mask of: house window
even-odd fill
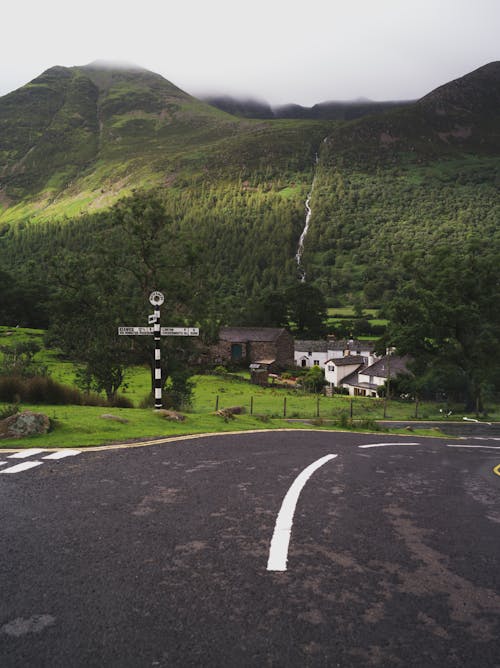
[[[302,367],[306,367],[307,363],[307,360],[306,359],[302,359],[301,361],[301,365]]]
[[[313,365],[319,366],[320,363],[319,360],[313,360]]]
[[[309,357],[313,356],[312,355],[312,351],[309,351],[308,354]]]
[[[335,365],[331,364],[329,365],[328,366],[328,371],[333,372],[334,370],[334,366]]]

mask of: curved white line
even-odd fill
[[[287,567],[287,559],[288,549],[291,533],[295,508],[302,489],[309,478],[316,470],[329,461],[337,457],[337,454],[331,454],[317,460],[311,464],[298,475],[292,484],[284,498],[282,505],[278,514],[274,531],[271,541],[269,557],[267,567],[267,571],[286,571]]]
[[[385,447],[395,445],[420,445],[420,443],[412,442],[388,442],[386,443],[380,443],[361,445],[357,447],[362,448],[366,448]]]

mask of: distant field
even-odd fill
[[[357,316],[355,316],[354,309],[351,305],[346,307],[332,307],[327,309],[328,318],[327,322],[329,326],[345,323],[346,320],[355,320]],[[379,318],[378,315],[379,309],[373,308],[363,309],[363,316],[367,319],[371,326],[387,327],[388,323],[388,319]]]
[[[345,307],[331,307],[327,309],[327,313],[329,317],[351,318],[355,316],[354,307],[350,306]],[[368,316],[375,317],[378,315],[378,309],[372,308],[364,308],[362,313]]]

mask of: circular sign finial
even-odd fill
[[[161,292],[157,291],[155,291],[150,294],[149,299],[150,303],[154,306],[161,306],[164,302],[164,296]]]

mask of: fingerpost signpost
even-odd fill
[[[161,327],[160,322],[160,308],[164,301],[164,296],[160,291],[155,291],[150,294],[149,299],[150,303],[155,307],[154,313],[148,316],[148,327],[134,326],[126,326],[118,328],[118,334],[126,336],[145,335],[153,335],[155,344],[155,409],[162,409],[162,387],[161,364],[161,336],[199,336],[199,329],[194,327]]]

